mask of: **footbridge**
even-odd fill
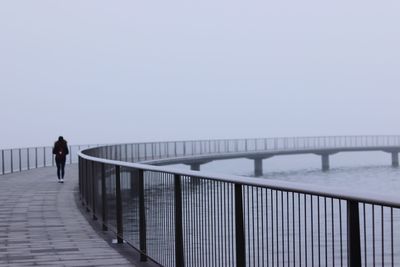
[[[263,173],[263,160],[273,157],[279,156],[305,154],[313,154],[321,158],[321,167],[324,172],[330,169],[330,157],[338,153],[347,152],[357,152],[380,151],[390,154],[391,164],[394,168],[399,166],[400,139],[398,136],[332,136],[330,137],[302,137],[280,138],[244,139],[218,140],[208,140],[152,143],[148,143],[125,145],[121,147],[119,152],[115,151],[105,150],[101,152],[104,157],[110,159],[115,159],[133,162],[140,162],[145,164],[158,165],[185,164],[190,166],[191,170],[199,171],[201,166],[212,161],[245,158],[254,161],[254,176],[261,176]]]
[[[314,154],[321,157],[322,171],[329,171],[329,158],[337,153],[379,151],[388,153],[392,166],[397,167],[400,148],[400,136],[335,136],[331,137],[307,137],[156,142],[94,146],[73,146],[68,161],[73,168],[78,163],[76,184],[80,203],[95,224],[100,226],[103,232],[115,236],[117,244],[130,246],[139,253],[140,264],[149,263],[164,266],[343,266],[400,266],[400,196],[382,195],[350,189],[345,189],[222,174],[203,173],[200,166],[212,161],[239,158],[246,158],[254,161],[254,170],[256,177],[262,174],[262,162],[270,157],[300,154]],[[88,238],[83,246],[79,244],[79,234],[74,234],[70,248],[49,246],[46,250],[32,250],[25,258],[20,252],[19,257],[0,247],[0,261],[9,264],[31,263],[64,264],[102,263],[104,247],[94,250],[87,250]],[[18,176],[24,174],[24,181],[35,179],[42,182],[51,179],[46,170],[46,179],[40,180],[41,171],[31,175],[38,168],[54,166],[50,147],[1,150],[1,173],[9,188]],[[89,233],[83,221],[69,220],[67,215],[60,223],[67,229]],[[111,258],[103,264],[133,264],[120,259],[110,252]],[[19,188],[36,200],[34,187],[28,184]],[[43,226],[57,238],[57,231],[50,231],[54,225],[43,216]],[[166,164],[188,164],[192,170],[174,169]],[[11,220],[0,219],[0,229],[11,229]],[[57,197],[59,189],[56,184],[49,186],[52,196]],[[61,192],[64,198],[73,193],[73,185],[69,184],[68,189]],[[25,216],[21,231],[31,224],[30,216]],[[73,234],[66,232],[66,239]],[[42,196],[48,200],[43,189]],[[16,240],[8,237],[7,242]],[[97,240],[91,233],[91,240]],[[46,207],[53,210],[47,202]]]

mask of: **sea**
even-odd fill
[[[336,154],[330,156],[330,170],[325,172],[321,171],[321,157],[313,154],[276,156],[268,159],[263,160],[263,176],[257,178],[261,179],[276,180],[312,184],[329,187],[352,189],[361,192],[370,192],[387,195],[398,195],[400,192],[400,168],[391,167],[391,154],[383,152],[344,152]],[[254,166],[253,160],[245,159],[234,159],[230,160],[225,160],[215,161],[201,166],[201,171],[222,174],[228,174],[249,177],[254,177]],[[189,169],[189,167],[184,165],[171,165],[170,168],[178,168]]]

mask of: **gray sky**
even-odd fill
[[[72,144],[212,138],[366,134],[398,134],[400,130],[399,112],[400,56],[400,1],[354,1],[350,0],[320,1],[210,0],[188,1],[180,0],[162,1],[42,0],[30,1],[2,0],[0,4],[0,91],[1,113],[0,147],[13,147],[49,145],[61,134]]]

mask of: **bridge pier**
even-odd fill
[[[200,171],[200,168],[201,164],[199,163],[194,163],[190,164],[190,169],[193,171]]]
[[[399,152],[395,151],[397,152],[391,152],[392,160],[392,166],[395,167],[399,167]]]
[[[183,164],[190,166],[190,170],[193,171],[200,171],[200,169],[201,165],[206,164],[212,161],[212,160],[201,160],[194,162],[194,161],[186,163]]]
[[[263,167],[262,162],[263,164],[263,159],[261,158],[256,158],[258,159],[254,159],[254,173],[255,177],[259,177],[263,175]]]
[[[322,166],[322,171],[328,171],[330,168],[329,154],[321,154]]]
[[[392,167],[399,167],[399,155],[400,151],[396,149],[392,149],[388,150],[382,150],[385,152],[391,154],[391,157]]]
[[[247,158],[254,161],[254,176],[257,177],[263,176],[263,160],[272,157],[270,156],[266,156],[262,157],[255,157]]]

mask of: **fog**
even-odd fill
[[[288,1],[236,0],[104,1],[100,0],[36,1],[2,0],[0,4],[0,148],[50,145],[61,134],[72,144],[85,144],[188,139],[367,134],[398,134],[400,130],[399,114],[400,54],[400,1]]]

